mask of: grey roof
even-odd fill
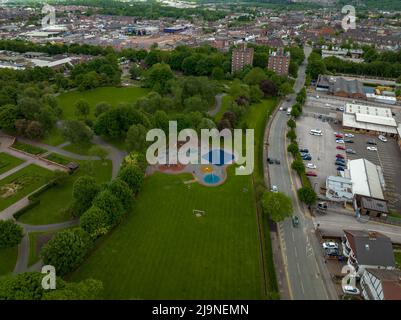
[[[355,80],[347,80],[343,78],[337,78],[330,89],[334,93],[341,92],[345,92],[350,94],[361,93],[359,94],[364,94],[363,84],[358,80],[354,79]]]
[[[387,213],[389,212],[387,204],[388,203],[384,200],[373,198],[371,197],[361,196],[361,204],[363,208],[380,212]]]
[[[363,230],[344,230],[346,237],[357,260],[359,265],[395,267],[395,259],[392,244],[390,238],[378,232],[371,232]]]

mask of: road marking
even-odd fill
[[[295,241],[295,239],[294,232],[292,232],[292,237],[294,243]]]
[[[305,292],[302,279],[300,281],[302,293],[305,294]]]
[[[287,283],[288,288],[291,301],[292,300],[294,300],[293,295],[292,288],[290,283],[288,269],[288,265],[286,257],[284,254],[284,251],[286,251],[284,244],[283,239],[281,233],[282,231],[280,227],[278,228],[280,245],[282,248],[281,252],[284,266],[284,270],[286,275]],[[279,223],[279,226],[283,225],[281,224],[283,223]]]
[[[298,257],[297,249],[298,248],[294,247],[295,257]]]

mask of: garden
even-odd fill
[[[0,174],[2,174],[16,167],[24,162],[24,161],[18,158],[17,158],[5,153],[0,153]]]

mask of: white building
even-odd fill
[[[365,132],[375,132],[375,133],[393,136],[397,134],[397,124],[395,119],[393,118],[392,113],[390,108],[384,108],[357,104],[353,104],[347,103],[343,115],[343,127],[349,129]]]
[[[372,101],[381,103],[394,105],[398,102],[397,101],[396,97],[383,95],[377,95],[374,93],[367,93],[366,96],[368,101]]]
[[[351,179],[345,177],[337,176],[328,176],[326,179],[326,197],[333,201],[352,201],[353,197],[352,187],[352,183]]]

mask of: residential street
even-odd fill
[[[278,186],[279,191],[284,192],[292,198],[294,209],[294,214],[299,217],[300,223],[298,227],[294,229],[290,218],[279,224],[279,233],[289,289],[291,298],[296,300],[311,299],[321,300],[322,299],[337,299],[334,288],[327,270],[324,265],[323,256],[318,241],[314,235],[315,229],[311,218],[303,208],[302,204],[299,203],[296,192],[298,186],[293,184],[299,184],[295,175],[293,177],[290,167],[291,159],[288,158],[286,148],[286,136],[285,138],[288,117],[285,112],[278,111],[271,125],[269,140],[268,156],[275,159],[280,159],[282,165],[268,165],[271,183]],[[302,88],[305,80],[305,66],[300,66],[297,80],[293,88],[297,93]],[[284,100],[282,106],[287,108],[291,106],[295,103],[295,94],[292,94],[289,101]],[[305,47],[305,54],[307,58],[310,54],[311,48]]]

